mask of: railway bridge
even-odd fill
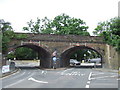
[[[94,51],[99,54],[102,60],[102,64],[106,62],[105,55],[106,51],[106,45],[103,41],[103,37],[93,36],[88,36],[72,35],[62,35],[46,34],[38,34],[26,33],[22,33],[24,34],[28,37],[24,39],[13,39],[11,43],[10,41],[9,48],[8,52],[9,51],[13,51],[17,48],[24,47],[30,48],[38,52],[40,61],[40,67],[43,68],[52,68],[53,66],[53,62],[52,58],[54,53],[57,52],[56,57],[59,58],[59,63],[58,61],[59,67],[68,67],[69,65],[69,60],[71,55],[78,50],[85,49],[89,49]],[[22,34],[20,33],[15,33],[18,34]]]

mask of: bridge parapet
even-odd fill
[[[84,42],[94,43],[92,42],[97,43],[105,43],[103,41],[103,37],[95,36],[88,36],[74,35],[64,35],[50,34],[38,34],[26,33],[28,34],[24,33],[22,33],[27,35],[26,41],[27,40],[42,41],[46,41],[59,42],[81,42],[86,43]],[[15,34],[19,34],[21,33],[17,33]]]

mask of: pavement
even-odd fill
[[[17,72],[21,69],[17,68],[15,70],[5,73],[2,74],[2,77],[0,77],[1,78],[8,76]]]

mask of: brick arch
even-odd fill
[[[70,56],[75,52],[78,50],[83,49],[89,49],[94,51],[98,54],[99,54],[103,62],[103,55],[97,50],[93,48],[86,46],[72,46],[68,48],[61,53],[61,58],[60,56],[61,60],[61,67],[68,67],[69,65]]]
[[[40,67],[43,68],[49,68],[50,67],[50,63],[49,59],[51,55],[50,52],[45,49],[44,48],[37,45],[31,44],[24,44],[26,45],[22,45],[14,47],[13,51],[14,49],[14,51],[18,48],[25,47],[30,48],[37,52],[38,52],[39,57],[40,61]]]

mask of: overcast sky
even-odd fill
[[[41,19],[45,17],[45,16],[49,18],[49,19],[53,19],[54,17],[63,13],[64,13],[70,16],[71,17],[79,18],[86,22],[86,25],[90,27],[89,28],[88,30],[91,34],[95,27],[97,26],[98,22],[108,20],[117,16],[118,16],[118,3],[120,0],[0,0],[0,19],[4,19],[6,21],[11,22],[13,29],[17,32],[22,32],[22,27],[27,26],[27,24],[26,23],[32,19],[34,20],[38,17]]]

